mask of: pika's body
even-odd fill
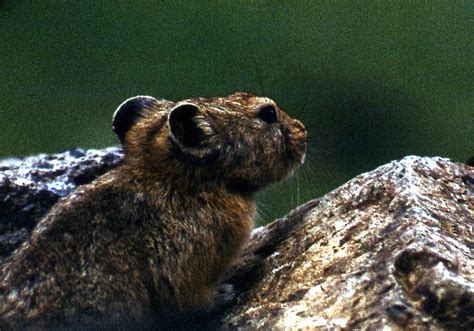
[[[89,184],[80,187],[68,197],[59,201],[38,224],[31,236],[0,268],[0,322],[9,327],[66,325],[91,317],[111,321],[122,319],[138,320],[157,314],[178,311],[184,312],[207,307],[212,303],[216,284],[251,232],[255,210],[252,194],[267,184],[280,180],[303,162],[306,145],[306,131],[301,123],[288,117],[272,100],[243,93],[237,93],[225,98],[195,98],[176,103],[147,97],[135,97],[121,104],[114,115],[114,129],[123,144],[125,155],[121,165]]]

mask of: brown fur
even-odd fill
[[[0,270],[0,322],[11,327],[65,325],[88,313],[111,321],[126,316],[133,320],[139,320],[153,314],[198,309],[208,306],[213,300],[215,285],[250,234],[255,211],[252,194],[267,184],[280,180],[303,162],[306,145],[306,132],[303,125],[277,108],[278,122],[269,124],[258,117],[258,107],[267,104],[276,106],[272,100],[238,92],[226,98],[198,98],[179,103],[155,100],[144,108],[142,115],[126,133],[124,140],[125,155],[123,164],[89,184],[78,188],[73,194],[57,203],[35,228],[30,240],[17,249]],[[199,146],[184,146],[173,133],[169,123],[170,113],[176,106],[189,103],[199,109],[192,123],[199,128]]]

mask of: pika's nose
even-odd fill
[[[299,139],[306,139],[307,137],[307,132],[305,127],[301,121],[294,119],[292,121],[293,130],[292,135]]]

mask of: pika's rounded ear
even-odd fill
[[[178,105],[170,111],[168,119],[169,128],[171,137],[183,147],[194,149],[203,147],[203,143],[210,128],[202,116],[198,106],[190,103],[183,103]]]
[[[113,116],[113,130],[119,138],[121,143],[123,144],[127,133],[130,129],[137,121],[140,118],[145,114],[144,110],[152,106],[158,101],[154,98],[149,96],[135,96],[137,97],[130,98],[126,100],[121,104],[118,107]]]

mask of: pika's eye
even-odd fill
[[[277,120],[277,112],[274,106],[272,105],[265,105],[259,109],[257,116],[262,120],[267,123],[272,124],[270,123],[275,123]]]

